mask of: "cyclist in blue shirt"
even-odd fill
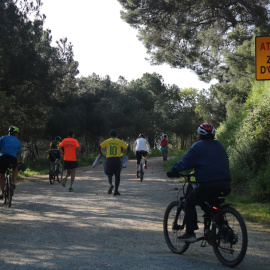
[[[20,157],[21,151],[22,149],[21,144],[17,137],[19,132],[18,128],[14,126],[10,126],[8,130],[8,135],[2,136],[0,139],[0,148],[1,152],[0,161],[0,184],[1,190],[0,199],[3,199],[4,195],[3,193],[4,189],[5,181],[5,173],[10,164],[14,165],[13,166],[13,172],[12,176],[13,188],[15,188],[18,172],[18,166],[20,163]]]
[[[186,229],[186,233],[177,239],[188,242],[192,242],[196,241],[196,237],[194,231],[198,229],[197,222],[197,214],[195,206],[208,199],[214,197],[217,193],[221,192],[225,195],[229,194],[231,190],[230,186],[231,178],[229,170],[229,163],[227,154],[224,148],[215,138],[215,129],[210,123],[205,123],[200,125],[198,129],[199,141],[193,144],[189,150],[179,162],[175,164],[167,174],[168,177],[179,177],[179,172],[190,169],[194,169],[196,180],[198,184],[197,188],[187,196],[185,208]]]

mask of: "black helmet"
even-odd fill
[[[57,141],[61,141],[61,137],[60,136],[56,136],[55,139]]]
[[[15,126],[10,126],[8,130],[8,133],[12,135],[15,133],[19,133],[19,128],[18,128]]]
[[[144,134],[139,134],[139,138],[144,138]]]

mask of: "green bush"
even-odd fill
[[[270,182],[269,178],[270,172],[270,161],[266,166],[262,168],[254,178],[250,180],[249,185],[252,196],[252,197],[258,201],[270,200]]]
[[[252,91],[243,107],[242,112],[229,118],[226,122],[221,124],[218,130],[217,137],[221,143],[225,146],[230,160],[230,169],[234,183],[243,183],[249,187],[251,196],[256,199],[269,197],[269,184],[270,180],[267,176],[270,160],[269,156],[270,152],[270,133],[269,129],[270,109],[270,82],[255,82]]]

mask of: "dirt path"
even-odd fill
[[[75,193],[68,193],[68,185],[64,189],[58,182],[51,186],[46,176],[39,176],[24,180],[18,184],[11,209],[0,203],[0,226],[1,230],[0,255],[0,267],[4,270],[15,269],[24,270],[41,269],[152,269],[158,270],[165,269],[228,269],[218,262],[211,247],[201,248],[199,243],[193,244],[184,255],[176,255],[170,252],[164,240],[162,224],[164,212],[168,204],[176,198],[177,192],[174,188],[179,186],[177,180],[166,179],[161,158],[149,158],[149,167],[145,175],[145,181],[139,182],[135,177],[135,161],[130,161],[128,167],[122,171],[120,191],[122,196],[107,195],[108,185],[100,164],[94,170],[91,166],[78,169],[74,187]],[[249,236],[249,246],[245,260],[235,269],[270,269],[269,247],[270,237],[270,231],[253,224],[247,223]]]

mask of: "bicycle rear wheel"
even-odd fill
[[[13,192],[13,188],[11,183],[12,183],[11,175],[7,175],[9,176],[6,179],[6,184],[5,195],[5,199],[4,203],[7,204],[8,204],[9,207],[11,207]]]
[[[225,207],[219,212],[215,218],[218,226],[213,225],[212,229],[213,237],[213,248],[216,255],[219,261],[223,264],[227,266],[233,267],[237,265],[244,259],[246,252],[248,243],[248,239],[246,226],[244,221],[242,217],[239,212],[235,209],[231,207]]]
[[[50,167],[49,174],[49,178],[50,184],[54,184],[55,180],[55,168],[54,164],[51,164]]]
[[[143,167],[143,163],[141,161],[140,166],[140,181],[143,181],[144,173]]]
[[[61,163],[58,168],[57,180],[60,184],[62,182],[63,176],[63,171]]]
[[[172,201],[168,206],[166,210],[164,215],[163,226],[163,230],[165,239],[168,246],[173,253],[180,254],[184,253],[188,248],[190,244],[185,242],[180,241],[177,237],[185,233],[184,229],[185,227],[184,220],[184,216],[185,214],[183,209],[181,205],[179,208],[179,201]]]

